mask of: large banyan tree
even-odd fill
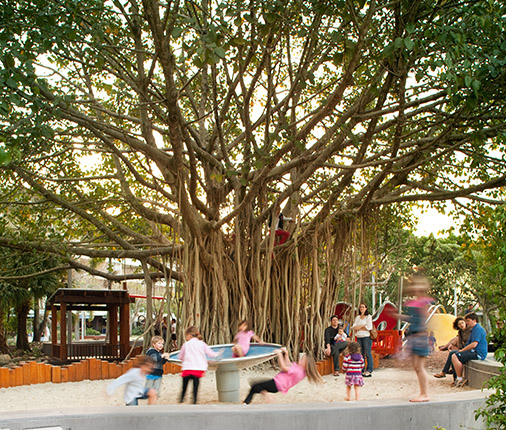
[[[337,299],[359,300],[375,264],[374,250],[381,246],[379,231],[387,216],[386,208],[405,203],[404,209],[391,210],[398,222],[409,222],[409,202],[467,201],[497,202],[506,180],[504,154],[506,83],[505,6],[502,1],[354,0],[180,0],[1,0],[0,55],[3,66],[0,76],[1,152],[1,245],[59,254],[69,265],[116,282],[143,276],[149,291],[155,278],[173,279],[182,290],[182,325],[197,324],[209,343],[229,342],[239,319],[250,318],[257,333],[267,340],[321,352],[323,329]],[[124,275],[98,271],[92,262],[110,258],[139,260],[143,273]],[[278,208],[294,221],[284,225],[291,235],[283,245],[275,243],[275,219]]]

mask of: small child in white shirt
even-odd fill
[[[334,338],[336,344],[342,342],[346,341],[348,337],[346,333],[344,332],[344,328],[341,326],[338,327],[338,332]]]
[[[148,399],[148,404],[151,405],[155,404],[157,400],[157,393],[155,389],[145,387],[146,379],[146,375],[150,374],[154,367],[154,360],[149,356],[142,356],[137,367],[131,369],[116,379],[107,386],[107,393],[111,396],[115,389],[122,385],[125,385],[124,400],[127,406],[131,406],[138,405],[138,399]]]

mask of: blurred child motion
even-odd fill
[[[157,394],[155,389],[146,387],[146,376],[152,372],[155,363],[150,356],[142,356],[139,361],[136,367],[129,370],[124,374],[119,377],[107,386],[107,391],[108,395],[112,395],[117,388],[125,384],[124,399],[127,406],[131,406],[138,405],[138,400],[147,399],[149,405],[154,405],[157,400]]]
[[[269,393],[273,393],[282,392],[284,395],[291,388],[302,380],[307,376],[310,383],[324,383],[316,368],[314,360],[312,356],[305,354],[301,355],[297,363],[290,362],[286,348],[282,348],[275,351],[281,370],[273,379],[262,381],[252,385],[249,393],[243,404],[250,404],[255,394],[261,393],[267,402],[271,402]]]
[[[233,357],[242,357],[246,355],[250,348],[251,339],[259,343],[263,343],[261,339],[250,328],[250,323],[246,320],[241,320],[238,325],[238,331],[234,338],[234,346],[232,347]]]
[[[428,296],[430,285],[421,268],[417,268],[414,273],[409,277],[407,286],[404,291],[404,294],[408,299],[403,306],[406,311],[406,315],[399,315],[400,319],[404,320],[409,322],[406,351],[412,360],[413,367],[416,373],[418,380],[420,394],[416,397],[409,400],[412,402],[425,402],[429,401],[428,388],[428,376],[425,370],[425,366],[426,360],[430,353],[430,346],[429,337],[425,326],[428,309],[434,300]]]

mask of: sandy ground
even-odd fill
[[[79,407],[118,406],[124,405],[122,386],[111,396],[106,395],[106,387],[112,380],[88,381],[58,384],[50,383],[0,389],[0,411],[7,412],[48,409],[56,411]],[[410,367],[410,360],[392,359],[381,359],[379,369],[375,369],[371,378],[364,378],[365,384],[360,390],[361,400],[382,399],[408,399],[417,395],[418,385],[414,371]],[[344,374],[337,377],[329,375],[323,377],[324,385],[311,384],[305,379],[294,387],[285,395],[278,393],[272,397],[273,403],[332,402],[343,402],[345,393]],[[437,380],[432,375],[440,370],[447,354],[438,352],[429,358],[427,364],[427,371],[429,375],[429,394],[434,398],[442,399],[447,394],[469,390],[469,388],[455,388],[451,386],[452,376]],[[241,400],[245,398],[249,390],[249,382],[273,377],[278,372],[270,363],[240,372],[241,382]],[[161,395],[157,404],[177,404],[181,389],[181,377],[177,375],[163,375]],[[214,371],[209,371],[201,381],[199,392],[199,404],[210,404],[218,402]],[[259,395],[253,399],[253,403],[261,403],[264,399]],[[186,403],[190,402],[192,386],[190,385]]]

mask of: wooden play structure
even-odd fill
[[[48,300],[45,307],[51,311],[51,340],[49,356],[62,363],[78,361],[88,358],[95,358],[105,360],[123,360],[130,351],[130,313],[129,306],[135,299],[131,298],[126,290],[117,290],[73,289],[63,288],[57,290]],[[72,341],[72,326],[71,311],[107,311],[108,331],[108,337],[103,341]],[[118,339],[118,327],[119,329],[119,342]]]

